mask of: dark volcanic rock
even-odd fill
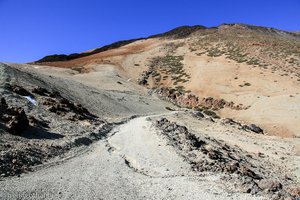
[[[101,47],[94,50],[90,52],[80,53],[75,53],[67,55],[63,54],[57,54],[46,56],[43,58],[35,62],[36,63],[51,62],[62,61],[66,61],[75,59],[91,55],[105,51],[112,49],[118,48],[136,41],[144,38],[141,38],[139,39],[125,40],[112,43],[112,44]]]
[[[253,179],[261,179],[261,176],[259,175],[251,169],[251,165],[248,159],[240,149],[231,147],[226,144],[211,138],[206,137],[204,138],[200,138],[193,134],[189,132],[185,126],[181,126],[173,122],[171,122],[165,118],[160,119],[156,121],[156,126],[162,130],[162,134],[167,136],[171,142],[173,146],[179,149],[187,149],[187,152],[182,152],[184,156],[189,151],[199,150],[205,155],[202,161],[194,163],[194,161],[190,162],[195,164],[193,164],[192,168],[199,171],[209,171],[218,172],[235,173],[241,176],[245,177],[249,177]],[[191,159],[188,155],[187,158],[189,160]]]
[[[0,155],[0,175],[4,177],[18,175],[22,173],[30,170],[29,166],[37,165],[42,163],[42,160],[45,156],[36,149],[31,149],[30,151],[28,150],[23,150],[18,152],[13,150],[6,153],[7,154]]]
[[[91,144],[92,142],[92,140],[86,137],[83,137],[75,139],[75,141],[74,141],[76,145],[85,145],[86,146]]]
[[[24,88],[20,86],[16,85],[12,85],[11,88],[11,90],[17,94],[18,94],[22,96],[27,96],[34,97],[31,93]]]
[[[263,129],[262,129],[256,125],[255,124],[251,124],[249,125],[245,125],[242,127],[244,130],[248,130],[253,132],[262,134],[263,133]]]
[[[49,126],[48,122],[39,120],[37,119],[33,116],[29,116],[28,118],[30,125],[34,126],[35,127],[45,128],[49,128]]]
[[[46,96],[50,95],[49,91],[46,89],[41,87],[37,87],[33,89],[32,92],[36,94],[38,94],[42,96]]]
[[[257,185],[252,179],[247,179],[249,180],[245,181],[241,187],[240,191],[244,193],[246,193],[257,194],[260,190],[260,189]]]
[[[206,117],[199,111],[195,111],[194,114],[197,118],[201,118]]]
[[[90,119],[96,119],[97,117],[89,112],[89,111],[80,104],[78,104],[74,103],[63,97],[58,93],[52,92],[54,93],[50,93],[50,97],[45,97],[42,103],[45,106],[47,106],[49,111],[57,114],[65,116],[66,115],[70,115],[72,116],[68,118],[73,121],[79,120]]]
[[[8,108],[8,106],[6,102],[5,98],[1,97],[0,100],[0,109],[1,115],[2,115],[4,111]]]
[[[243,176],[247,176],[250,177],[254,179],[260,179],[262,178],[253,171],[246,166],[242,165],[239,169],[239,173]]]
[[[207,28],[204,26],[197,25],[195,26],[181,26],[164,33],[151,36],[149,36],[153,38],[160,37],[170,37],[178,39],[183,38],[184,38],[199,30],[202,30]]]
[[[11,119],[6,125],[8,129],[8,133],[9,132],[16,135],[21,135],[23,131],[25,131],[29,126],[29,121],[25,112],[22,108],[18,108],[13,110],[13,117],[12,115]]]
[[[184,126],[179,125],[174,122],[170,122],[167,118],[163,118],[156,121],[156,127],[160,129],[162,135],[168,139],[170,145],[172,145],[181,156],[191,164],[191,168],[195,171],[202,172],[209,172],[224,173],[227,181],[234,181],[242,192],[253,194],[263,194],[276,195],[281,198],[292,197],[291,200],[300,194],[300,189],[296,187],[287,190],[283,187],[281,182],[271,179],[275,172],[271,170],[265,165],[257,162],[262,158],[258,156],[245,151],[236,146],[230,146],[223,141],[208,137],[200,134],[198,135],[192,133]],[[232,120],[228,120],[229,125],[231,123],[236,124]],[[279,181],[281,176],[276,175]],[[290,184],[287,182],[282,182],[285,184]]]
[[[2,97],[0,100],[0,122],[3,122],[7,128],[7,131],[12,134],[19,135],[21,135],[23,131],[25,131],[29,126],[29,121],[25,112],[24,109],[20,108],[16,108],[12,107],[13,108],[8,107],[8,106],[5,99]]]
[[[138,80],[138,84],[141,85],[147,85],[149,76],[154,72],[151,70],[147,71],[143,71],[141,75],[141,78]]]

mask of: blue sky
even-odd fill
[[[22,63],[36,60],[46,55],[63,53],[66,54],[80,52],[114,42],[120,40],[143,37],[154,34],[163,32],[181,25],[193,25],[216,26],[223,23],[245,23],[264,26],[273,27],[280,29],[293,31],[300,30],[300,0],[220,0],[153,0],[149,1],[135,0],[0,0],[0,61],[15,62]]]

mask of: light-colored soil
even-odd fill
[[[41,86],[40,82],[41,79],[45,82],[44,84],[56,89],[63,95],[75,101],[80,103],[97,115],[106,118],[122,118],[136,115],[151,114],[164,111],[166,106],[171,106],[169,103],[160,101],[159,99],[148,95],[145,89],[139,86],[135,86],[127,79],[118,75],[115,71],[111,69],[110,65],[103,65],[99,67],[103,70],[94,72],[90,74],[80,75],[75,70],[57,68],[45,67],[47,68],[36,66],[24,65],[8,64],[22,71],[18,74],[8,76],[16,76],[11,81],[13,84],[15,79],[26,82],[28,77],[30,77],[27,73],[32,74],[40,81],[30,80],[29,87]],[[98,74],[102,75],[97,79]],[[97,66],[94,67],[97,71]]]
[[[8,177],[0,181],[0,199],[38,199],[42,198],[49,199],[57,198],[94,199],[201,199],[269,199],[269,195],[261,194],[259,196],[242,193],[232,181],[225,181],[223,173],[199,172],[192,170],[191,166],[157,129],[154,125],[157,118],[166,117],[175,122],[185,126],[200,137],[207,136],[222,141],[233,147],[237,146],[250,154],[257,155],[262,152],[265,158],[259,158],[257,163],[262,163],[266,170],[273,170],[279,177],[285,174],[295,182],[299,181],[299,159],[297,145],[298,137],[291,140],[274,136],[260,135],[250,132],[246,132],[222,123],[222,119],[213,123],[209,117],[199,120],[192,116],[190,112],[168,112],[165,107],[178,108],[153,96],[148,95],[146,89],[129,80],[111,65],[105,64],[93,65],[93,70],[89,73],[80,74],[74,70],[41,66],[22,65],[8,64],[1,75],[2,85],[6,82],[21,84],[24,88],[30,88],[37,85],[46,86],[59,91],[63,95],[83,105],[102,119],[111,122],[118,122],[136,115],[145,115],[145,117],[134,118],[122,125],[115,124],[116,128],[106,134],[96,124],[92,125],[85,121],[77,122],[75,128],[79,126],[78,132],[66,133],[71,130],[72,122],[64,120],[50,120],[51,115],[46,112],[41,113],[43,118],[52,121],[49,131],[56,133],[61,130],[66,137],[50,140],[46,138],[40,139],[41,149],[47,145],[57,145],[72,142],[75,138],[82,137],[90,138],[90,132],[96,132],[98,136],[101,136],[99,141],[94,140],[91,146],[74,146],[65,154],[46,161],[46,165],[37,166],[34,171],[23,174],[19,177]],[[38,139],[25,138],[15,136],[24,144],[29,143],[35,146]],[[36,110],[29,107],[26,112],[34,114],[42,109]],[[22,147],[15,140],[13,148]],[[88,128],[82,130],[81,125]],[[4,96],[9,99],[14,96]],[[6,141],[7,137],[1,139]],[[19,101],[15,101],[16,106]]]
[[[86,77],[90,78],[91,84],[97,87],[97,81],[93,81],[100,73],[98,73],[101,67],[101,74],[108,73],[103,71],[114,71],[132,82],[136,82],[140,77],[143,71],[147,70],[150,62],[151,58],[158,56],[164,56],[168,50],[167,43],[180,44],[184,43],[171,54],[174,55],[184,55],[184,69],[191,77],[186,83],[178,84],[201,98],[206,97],[222,98],[228,101],[232,101],[236,104],[242,104],[251,109],[238,111],[227,109],[220,110],[219,114],[223,117],[228,117],[244,121],[247,123],[256,123],[262,127],[269,135],[276,135],[284,137],[299,137],[300,130],[299,123],[299,114],[298,109],[300,105],[299,101],[300,83],[299,79],[293,74],[285,72],[283,65],[280,69],[274,70],[270,67],[266,69],[261,67],[254,67],[245,63],[239,63],[224,56],[216,57],[210,57],[206,55],[196,55],[202,50],[191,51],[189,45],[196,43],[200,36],[196,36],[186,39],[177,40],[167,39],[150,39],[137,41],[119,48],[99,53],[89,56],[65,62],[58,62],[44,63],[44,65],[48,65],[70,68],[76,66],[83,66],[86,70],[90,71],[91,75],[75,75],[76,78]],[[168,79],[162,82],[162,86],[173,87],[172,83]],[[221,31],[232,31],[224,26]],[[150,86],[153,85],[153,80],[149,79]],[[256,46],[251,44],[251,48],[261,48]],[[103,88],[107,87],[104,81]],[[247,82],[251,86],[245,86]],[[106,63],[110,66],[108,70]],[[295,69],[295,73],[299,72]]]
[[[281,76],[276,73],[274,74],[267,70],[256,68],[242,64],[233,63],[221,57],[212,59],[206,56],[191,56],[186,58],[185,64],[188,72],[193,75],[190,81],[186,84],[186,88],[191,91],[200,96],[208,96],[220,98],[250,107],[248,110],[235,111],[228,108],[220,111],[221,116],[242,120],[248,123],[254,123],[264,128],[268,134],[286,137],[300,136],[299,112],[300,104],[299,98],[300,82],[288,76]],[[246,86],[240,87],[246,83],[250,83],[250,86]]]
[[[19,178],[14,178],[0,182],[0,195],[1,199],[14,199],[18,198],[25,199],[66,199],[70,198],[75,199],[204,199],[263,199],[263,197],[256,197],[248,194],[234,193],[227,192],[220,182],[220,177],[216,175],[199,176],[189,170],[188,166],[164,140],[157,136],[154,129],[146,118],[144,117],[131,120],[126,124],[119,127],[112,132],[107,141],[101,141],[91,146],[87,152],[72,159],[68,160],[57,166],[50,166],[32,173],[27,174]]]
[[[172,115],[168,117],[171,121],[175,121],[182,125],[186,126],[198,136],[206,136],[211,137],[218,140],[225,141],[225,143],[232,146],[236,146],[250,153],[257,154],[262,153],[264,158],[260,158],[259,163],[268,166],[264,168],[271,167],[274,171],[278,170],[278,173],[286,173],[287,176],[291,176],[296,178],[297,182],[300,182],[300,169],[298,166],[300,163],[300,157],[297,151],[295,142],[288,138],[283,138],[274,136],[270,136],[258,134],[254,134],[253,132],[246,132],[233,125],[223,123],[223,119],[212,123],[210,119],[204,119],[200,120],[193,117],[188,113],[184,114],[180,114]]]

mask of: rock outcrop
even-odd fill
[[[12,107],[8,107],[5,98],[1,97],[0,106],[0,122],[4,123],[6,128],[9,133],[16,135],[22,135],[22,134],[29,126],[29,121],[25,112],[24,109],[20,108]]]
[[[187,127],[180,125],[165,118],[163,118],[156,121],[155,125],[160,131],[163,136],[166,137],[170,145],[177,149],[178,154],[184,157],[190,164],[192,169],[197,172],[210,172],[227,174],[224,178],[224,180],[234,182],[237,184],[241,192],[256,194],[262,194],[262,193],[270,195],[273,199],[288,198],[294,199],[298,195],[299,198],[299,188],[295,187],[289,188],[283,186],[284,178],[279,178],[280,174],[276,174],[277,179],[274,176],[274,172],[270,171],[261,163],[257,162],[259,159],[259,155],[255,155],[244,151],[237,146],[231,146],[222,141],[206,136],[199,136],[189,131]]]
[[[245,109],[247,108],[240,104],[235,106],[234,102],[229,102],[223,99],[216,99],[212,97],[205,97],[201,98],[189,93],[190,94],[186,94],[176,90],[177,89],[173,89],[163,87],[156,89],[154,92],[160,96],[171,102],[180,106],[194,108],[201,107],[210,108],[208,109],[218,110],[223,108],[228,107],[235,110],[240,110]]]

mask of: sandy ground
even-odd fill
[[[242,64],[238,64],[221,57],[219,58],[213,58],[205,56],[187,56],[185,60],[186,69],[192,76],[190,81],[186,84],[186,88],[198,95],[204,97],[210,96],[220,98],[250,107],[250,109],[240,111],[236,111],[229,109],[225,109],[220,111],[221,116],[242,120],[248,123],[254,123],[259,125],[265,129],[269,134],[287,137],[299,136],[300,130],[299,122],[300,94],[300,82],[288,76],[282,76],[278,73],[272,74],[270,70],[266,70],[259,68],[255,68]],[[240,87],[239,86],[249,82],[252,85]]]
[[[90,147],[86,152],[71,159],[65,161],[58,165],[50,166],[36,171],[36,172],[23,175],[19,178],[15,177],[0,182],[0,199],[6,199],[103,199],[209,199],[263,199],[262,197],[258,197],[237,193],[233,194],[226,191],[220,182],[218,175],[213,175],[199,176],[190,171],[187,165],[165,141],[157,136],[151,124],[145,117],[134,119],[112,131],[106,140],[99,141]]]

